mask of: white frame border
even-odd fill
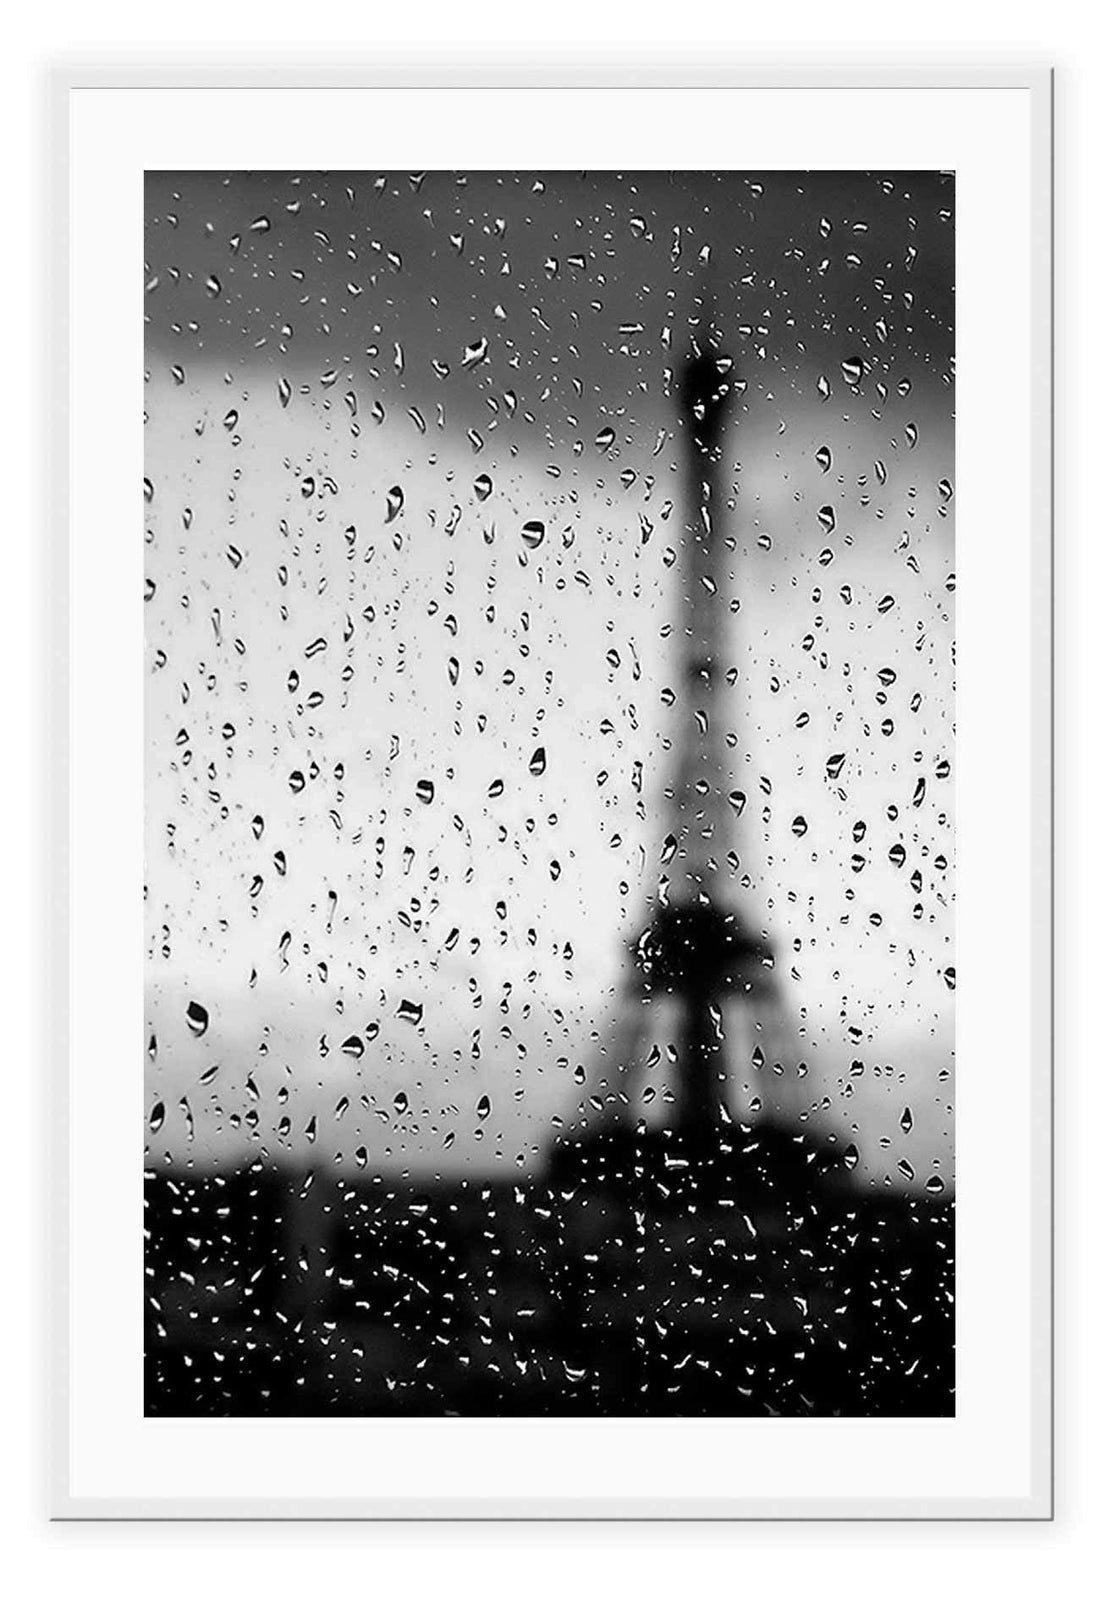
[[[1052,75],[1046,67],[988,68],[982,66],[798,68],[655,67],[584,64],[500,67],[399,65],[358,69],[242,65],[119,67],[97,64],[61,66],[50,74],[47,176],[51,196],[47,307],[50,311],[46,505],[49,537],[46,570],[51,609],[45,666],[50,768],[46,791],[51,850],[47,870],[50,941],[41,1009],[49,1073],[49,1239],[51,1516],[64,1519],[479,1519],[483,1520],[1044,1519],[1053,1518],[1052,1319],[1052,945],[1051,918],[1052,879],[1052,481]],[[68,176],[69,95],[78,89],[378,88],[923,88],[1026,89],[1032,97],[1031,216],[1033,306],[1030,311],[1031,441],[1035,474],[1032,493],[1032,807],[1034,826],[1030,872],[1034,930],[1032,994],[1034,1027],[1031,1143],[1033,1288],[1030,1293],[1034,1354],[1044,1364],[1034,1372],[1029,1410],[1033,1456],[1031,1492],[1025,1500],[923,1502],[917,1512],[909,1500],[808,1501],[797,1497],[738,1503],[734,1512],[722,1503],[473,1501],[363,1502],[338,1499],[128,1500],[73,1498],[69,1487],[68,1382],[69,1043],[67,1009],[47,1011],[47,1000],[68,1000],[68,541]]]

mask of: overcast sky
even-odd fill
[[[858,1139],[865,1177],[950,1176],[952,1120],[953,185],[942,175],[202,175],[152,175],[147,196],[147,808],[149,1105],[166,1104],[150,1154],[214,1161],[257,1150],[350,1166],[363,1145],[375,1169],[510,1168],[530,1158],[612,1071],[625,1035],[624,945],[647,921],[669,824],[670,742],[685,717],[674,668],[682,613],[684,485],[681,425],[668,380],[704,310],[735,360],[740,395],[716,503],[729,661],[741,672],[715,741],[744,804],[717,856],[732,900],[769,929],[778,951],[785,1014],[773,1032],[810,1071],[766,1080],[766,1101]],[[209,1014],[202,1034],[186,1018],[190,1000]]]

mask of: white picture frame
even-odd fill
[[[67,67],[52,75],[51,160],[55,343],[50,355],[52,548],[53,924],[50,1020],[53,1225],[51,1512],[55,1518],[612,1519],[1051,1518],[1051,76],[1039,68],[609,71],[603,68],[407,70],[366,65],[336,70]],[[958,1410],[953,1420],[148,1420],[142,1415],[141,1174],[141,541],[123,539],[141,470],[141,180],[146,169],[365,167],[953,168],[958,182],[959,805]]]

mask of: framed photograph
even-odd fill
[[[67,70],[54,79],[55,350],[54,542],[57,817],[54,1062],[54,1515],[63,1518],[1041,1518],[1050,1517],[1050,74],[1041,70],[398,72],[367,66],[338,73]]]

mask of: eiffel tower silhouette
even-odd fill
[[[728,789],[723,704],[737,673],[722,657],[728,606],[715,547],[714,489],[722,468],[722,445],[735,394],[733,361],[722,355],[713,327],[694,341],[680,371],[679,392],[688,464],[688,503],[684,547],[684,582],[678,730],[674,784],[667,790],[672,810],[661,858],[669,869],[658,885],[654,917],[634,942],[634,992],[644,1006],[666,995],[680,1007],[679,1055],[680,1085],[673,1128],[681,1139],[706,1146],[724,1114],[723,1085],[727,1079],[723,1014],[774,999],[774,954],[765,935],[750,925],[719,885],[718,853],[729,851],[734,814]]]

